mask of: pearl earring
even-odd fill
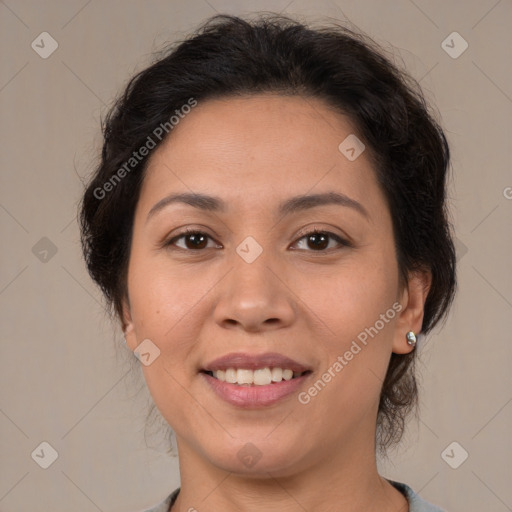
[[[413,331],[409,331],[406,335],[407,343],[410,345],[414,347],[416,345],[417,339],[417,338],[414,332]]]

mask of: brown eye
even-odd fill
[[[187,245],[187,241],[190,243],[187,248],[196,249],[201,249],[207,246],[207,239],[208,237],[201,233],[191,233],[193,234],[188,234],[184,236],[185,242],[186,240],[185,245]]]
[[[337,235],[333,233],[326,231],[314,230],[301,237],[297,243],[298,243],[302,240],[306,240],[306,247],[314,251],[319,252],[326,252],[326,248],[328,250],[330,241],[333,240],[340,246],[351,246],[348,242]],[[331,249],[335,249],[337,247],[331,247]]]
[[[174,237],[166,243],[166,246],[170,246],[175,245],[181,249],[188,250],[199,250],[207,248],[208,240],[212,238],[207,234],[200,231],[188,230]],[[182,239],[185,241],[183,246],[177,245],[176,242]]]
[[[326,249],[329,244],[329,235],[322,233],[314,233],[307,236],[307,244],[309,244],[309,247],[316,249],[314,250],[321,249],[319,250]]]

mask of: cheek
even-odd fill
[[[193,329],[194,308],[206,291],[215,283],[214,276],[199,275],[186,271],[178,265],[172,265],[164,258],[152,258],[148,255],[134,253],[130,267],[128,283],[131,307],[135,328],[139,330],[141,335],[161,340],[174,337],[173,332],[177,330]]]
[[[342,408],[349,406],[357,408],[356,401],[360,407],[369,402],[379,395],[381,385],[384,379],[392,349],[395,325],[401,305],[397,302],[398,282],[398,271],[393,259],[382,252],[380,256],[375,251],[367,261],[360,260],[356,263],[324,277],[315,276],[315,286],[302,281],[302,289],[297,293],[309,307],[306,309],[315,313],[309,317],[320,319],[315,335],[324,354],[322,372],[331,372],[322,380],[332,382],[328,384],[329,392],[324,395],[326,405]]]
[[[157,347],[158,355],[149,366],[142,365],[145,380],[156,405],[165,416],[181,408],[180,398],[184,394],[183,389],[189,385],[190,376],[186,371],[186,366],[194,363],[194,350],[202,324],[196,320],[194,306],[200,300],[202,293],[197,287],[186,282],[182,273],[155,259],[134,251],[130,264],[128,284],[131,312],[136,339],[139,344],[148,338]]]
[[[194,376],[191,370],[197,360],[197,340],[201,338],[201,330],[204,324],[201,318],[205,313],[201,299],[205,293],[216,281],[214,274],[210,278],[185,272],[180,266],[172,265],[164,258],[152,258],[147,254],[135,252],[132,256],[128,282],[131,309],[137,341],[149,339],[158,347],[160,354],[149,366],[142,366],[145,381],[157,407],[168,422],[179,429],[185,417],[190,421],[201,421],[200,415],[205,413],[186,391],[189,387]],[[181,429],[187,428],[185,423]]]
[[[376,324],[379,331],[385,336],[390,332],[396,313],[392,306],[397,299],[398,287],[398,272],[393,260],[381,255],[373,254],[371,258],[354,258],[350,264],[341,266],[337,269],[330,269],[326,275],[302,276],[296,282],[294,290],[307,306],[321,320],[325,330],[335,340],[342,340],[346,342],[356,338],[362,332]],[[383,322],[381,315],[386,315]]]

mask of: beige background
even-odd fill
[[[443,330],[437,329],[421,346],[421,421],[411,423],[403,443],[381,467],[385,476],[408,483],[425,498],[453,512],[512,511],[511,469],[511,357],[512,277],[511,266],[512,174],[511,170],[512,68],[512,2],[508,0],[436,1],[273,0],[241,2],[236,0],[64,1],[7,0],[0,3],[0,49],[2,56],[0,95],[1,186],[0,190],[1,256],[0,291],[1,330],[0,511],[138,511],[159,501],[179,484],[177,460],[166,455],[157,434],[143,433],[148,397],[136,359],[124,348],[119,331],[113,329],[103,312],[101,295],[88,277],[82,262],[75,214],[82,187],[80,179],[91,171],[100,143],[100,118],[129,77],[148,63],[151,53],[167,40],[182,37],[215,11],[234,13],[263,10],[350,20],[400,58],[437,106],[452,149],[454,174],[451,195],[458,247],[460,288],[456,303]],[[455,30],[470,44],[459,58],[449,57],[440,44]],[[30,45],[45,30],[58,42],[58,49],[45,60]],[[31,455],[46,440],[59,454],[49,469],[42,469]],[[455,470],[440,455],[454,440],[460,444],[447,460],[460,462],[463,448],[470,456]]]

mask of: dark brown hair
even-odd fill
[[[348,116],[367,148],[392,216],[396,250],[402,283],[406,283],[410,272],[420,269],[430,269],[432,281],[425,306],[422,333],[427,333],[445,316],[453,298],[456,283],[455,255],[446,208],[446,192],[449,149],[445,135],[431,113],[418,83],[392,63],[373,40],[359,32],[337,24],[314,29],[288,17],[270,14],[251,21],[228,15],[215,15],[187,39],[173,44],[151,65],[132,78],[103,123],[104,142],[100,162],[83,196],[80,215],[83,250],[89,273],[102,289],[109,305],[122,319],[122,301],[127,295],[126,281],[134,214],[149,155],[126,167],[136,150],[147,144],[150,134],[157,147],[165,137],[159,139],[153,135],[192,99],[199,102],[213,98],[269,92],[320,98],[331,107]],[[417,387],[414,372],[415,351],[404,355],[392,354],[380,399],[378,417],[378,445],[383,450],[401,438],[407,413],[417,405]]]

